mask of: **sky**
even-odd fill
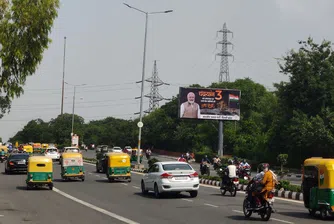
[[[64,36],[66,36],[65,81],[74,85],[87,84],[76,89],[75,113],[83,117],[86,122],[112,116],[117,118],[132,119],[136,117],[134,113],[139,112],[140,102],[134,98],[140,95],[140,84],[135,82],[141,81],[144,39],[145,15],[125,6],[123,2],[147,12],[173,10],[173,13],[149,15],[148,26],[146,65],[145,77],[149,78],[152,74],[154,60],[157,60],[159,78],[170,85],[160,87],[160,94],[169,99],[177,94],[180,86],[185,86],[196,83],[205,86],[218,81],[220,64],[220,58],[214,56],[221,50],[221,46],[215,44],[223,38],[217,32],[226,23],[228,29],[234,33],[228,37],[235,47],[228,50],[235,57],[229,59],[230,81],[248,77],[269,89],[273,89],[273,83],[288,80],[285,75],[280,74],[276,58],[282,57],[292,48],[298,48],[297,40],[304,40],[311,36],[317,43],[324,39],[333,40],[334,32],[326,23],[334,20],[334,1],[330,0],[317,1],[303,0],[242,0],[159,0],[101,0],[97,1],[85,0],[61,1],[59,12],[50,36],[52,42],[43,55],[43,60],[35,74],[27,79],[24,95],[13,100],[11,112],[0,119],[0,135],[4,141],[13,136],[26,125],[28,121],[39,118],[47,121],[60,115],[61,99],[61,87],[63,70]],[[64,113],[72,113],[74,86],[65,85]],[[145,82],[145,94],[150,93],[149,83]],[[148,108],[148,98],[144,98],[144,109]],[[161,101],[161,106],[167,101]]]

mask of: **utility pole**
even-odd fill
[[[123,3],[124,5],[128,7],[144,14],[145,14],[145,25],[144,44],[142,72],[142,80],[136,83],[140,83],[141,81],[141,87],[140,106],[140,114],[139,121],[137,125],[139,129],[138,140],[138,144],[137,163],[139,169],[140,161],[141,139],[143,123],[142,121],[143,115],[143,105],[144,91],[145,71],[146,52],[147,38],[147,29],[148,19],[148,15],[154,14],[158,14],[169,13],[173,12],[173,10],[160,11],[154,12],[146,12],[137,8],[131,6],[125,3]]]
[[[144,112],[149,113],[150,113],[154,111],[155,109],[159,108],[159,102],[163,100],[171,100],[160,96],[158,87],[162,85],[171,85],[162,81],[161,80],[158,75],[156,60],[154,62],[154,66],[153,70],[152,77],[148,79],[146,79],[146,81],[151,83],[151,87],[150,94],[145,95],[146,98],[147,96],[150,100],[149,101],[149,109]]]
[[[63,115],[63,111],[64,99],[64,84],[65,80],[64,82],[65,78],[65,61],[66,45],[66,35],[64,38],[64,48],[63,63],[63,71],[62,86],[62,92],[61,107],[61,115]]]
[[[228,45],[233,45],[232,43],[228,41],[227,36],[228,33],[231,33],[233,38],[233,33],[229,30],[227,29],[226,24],[227,23],[224,23],[223,28],[224,29],[217,31],[223,33],[222,41],[217,42],[217,44],[221,44],[222,48],[221,53],[216,54],[221,57],[220,69],[219,76],[219,82],[229,82],[230,80],[229,72],[228,57],[233,56],[232,54],[228,53]],[[223,147],[224,149],[223,142],[224,135],[223,130],[223,120],[219,120],[219,126],[218,135],[219,139],[218,144],[218,154],[219,156],[223,156],[224,152]]]

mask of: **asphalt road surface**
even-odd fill
[[[287,176],[282,179],[290,181],[291,184],[297,185],[301,185],[301,178],[293,177],[287,177]],[[84,157],[91,158],[96,158],[96,154],[94,150],[88,150],[87,152],[83,151],[83,153]],[[174,159],[172,159],[167,157],[156,155],[155,155],[151,157],[155,157],[159,160],[162,161],[170,161]],[[193,163],[195,162],[191,163],[190,163],[193,168],[200,173],[200,164],[198,163]],[[216,172],[214,171],[212,167],[211,166],[211,171],[210,175],[213,176],[217,176]],[[143,161],[144,166],[147,167],[147,161],[145,155]],[[252,176],[254,176],[257,174],[254,172],[252,172]]]
[[[244,218],[242,211],[242,204],[245,194],[239,191],[236,197],[221,196],[217,187],[201,185],[197,198],[190,198],[187,192],[177,197],[171,196],[156,200],[153,195],[143,196],[140,190],[140,182],[143,174],[132,172],[132,183],[122,182],[109,183],[104,175],[95,173],[95,166],[91,164],[85,164],[86,178],[85,182],[77,181],[61,182],[60,177],[60,166],[55,162],[54,167],[54,187],[53,191],[45,189],[27,191],[25,187],[25,175],[10,175],[0,174],[0,224],[15,223],[54,224],[60,223],[65,224],[105,223],[152,224],[189,223],[193,224],[214,223],[263,223],[258,215],[254,214],[250,220]],[[310,217],[302,202],[276,198],[275,205],[277,212],[273,214],[270,223],[303,223],[307,224],[322,223],[322,221]],[[0,163],[0,170],[4,171],[4,165]]]

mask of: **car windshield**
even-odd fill
[[[9,159],[28,159],[29,157],[29,155],[25,154],[18,154],[16,155],[11,155]]]
[[[180,170],[192,170],[192,168],[187,164],[164,164],[163,166],[162,164],[163,170],[167,171]]]

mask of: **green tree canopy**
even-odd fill
[[[27,76],[33,75],[42,59],[43,52],[51,41],[48,37],[54,21],[57,16],[57,10],[59,6],[59,0],[37,0],[33,1],[27,0],[0,0],[0,42],[1,46],[0,53],[1,64],[0,71],[0,119],[10,108],[11,102],[14,97],[18,97],[23,93],[23,89]]]

